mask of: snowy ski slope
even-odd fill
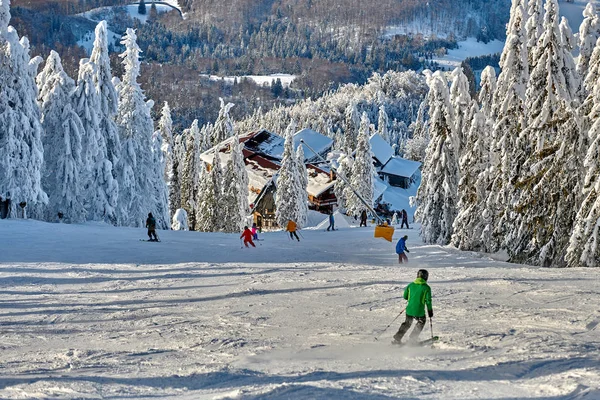
[[[372,238],[373,228],[350,228],[332,232],[304,229],[301,243],[289,241],[283,232],[267,233],[256,249],[241,249],[238,235],[159,231],[162,243],[139,242],[145,231],[99,225],[66,225],[17,220],[0,220],[0,399],[384,399],[600,399],[600,271],[589,269],[556,270],[506,264],[481,255],[419,243],[416,229],[397,231],[395,238],[407,233],[410,265],[398,266],[392,243]],[[434,299],[433,332],[442,338],[434,349],[397,348],[389,342],[402,317],[386,333],[381,332],[405,306],[401,291],[422,267],[429,268]],[[431,335],[428,323],[421,338]]]

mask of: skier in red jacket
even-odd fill
[[[251,230],[247,227],[249,226],[245,226],[244,229],[244,231],[240,237],[240,239],[244,239],[243,244],[244,242],[245,247],[249,247],[248,244],[252,245],[252,247],[256,247],[252,239],[253,235]]]

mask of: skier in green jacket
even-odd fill
[[[430,286],[427,284],[428,274],[427,270],[422,269],[418,271],[417,279],[405,288],[403,296],[408,302],[405,312],[406,318],[399,328],[398,332],[393,336],[396,343],[400,343],[402,339],[411,326],[414,320],[418,321],[410,336],[410,341],[416,341],[426,322],[425,306],[426,304],[429,317],[433,317],[431,290]]]

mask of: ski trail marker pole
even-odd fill
[[[382,335],[400,316],[405,310],[406,309],[402,309],[398,315],[380,332],[379,332],[377,336],[374,337],[375,341],[378,341],[378,336]]]

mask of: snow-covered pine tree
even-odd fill
[[[144,225],[147,213],[151,212],[155,217],[158,229],[168,229],[170,220],[168,215],[167,192],[159,157],[154,156],[152,150],[152,137],[154,130],[153,122],[145,96],[137,80],[140,74],[139,47],[134,29],[128,28],[121,42],[125,46],[125,50],[120,56],[123,60],[124,74],[118,88],[119,100],[116,120],[119,130],[120,141],[123,151],[117,165],[117,174],[119,178],[119,202],[120,220],[122,225],[135,227]]]
[[[494,95],[496,91],[497,85],[496,73],[494,67],[488,66],[481,72],[480,89],[478,96],[478,100],[481,107],[481,111],[489,124],[492,124],[495,119],[495,115],[493,113],[493,107]]]
[[[212,147],[211,145],[211,141],[212,133],[214,128],[212,124],[210,123],[206,123],[208,124],[203,125],[200,131],[200,149],[202,152],[206,151]]]
[[[375,168],[370,144],[371,128],[370,122],[367,114],[363,111],[360,124],[354,161],[352,165],[352,173],[350,181],[351,185],[361,198],[371,206],[373,205]],[[363,210],[370,213],[370,211],[357,196],[354,192],[350,191],[347,194],[347,201],[346,208],[348,214],[357,216],[361,214]]]
[[[587,75],[591,57],[597,41],[600,36],[600,19],[596,7],[595,0],[589,0],[583,12],[584,18],[579,28],[579,56],[576,68],[581,77],[586,77]]]
[[[443,75],[438,70],[429,81],[430,91],[428,95],[430,119],[429,124],[429,135],[431,139],[427,151],[423,166],[422,179],[417,195],[418,206],[414,218],[422,223],[420,235],[425,243],[449,244],[451,238],[453,223],[457,213],[457,192],[459,175],[458,157],[453,129],[455,125],[452,108],[449,97],[448,85]]]
[[[568,267],[600,267],[600,248],[599,244],[600,212],[600,118],[596,118],[589,132],[590,143],[583,165],[586,172],[582,185],[583,202],[578,210],[565,257]],[[594,95],[596,98],[595,113],[600,115],[600,83],[594,87]]]
[[[297,223],[302,227],[304,227],[308,221],[308,195],[307,191],[308,183],[308,174],[305,162],[305,155],[303,146],[299,145],[296,152],[296,159],[298,164],[297,166],[299,175],[300,187],[301,190],[298,193],[299,217]]]
[[[198,120],[194,120],[190,128],[183,131],[182,140],[186,141],[185,152],[183,156],[183,166],[181,169],[180,182],[181,180],[181,204],[188,214],[188,222],[190,230],[197,230],[196,224],[198,189],[198,179],[201,177],[199,173],[201,164],[199,154],[200,156],[200,131],[198,125]]]
[[[377,131],[382,138],[391,145],[398,143],[396,142],[392,142],[389,133],[388,127],[389,123],[389,119],[384,105],[379,106],[378,119],[378,131]]]
[[[224,99],[220,98],[221,105],[220,108],[219,113],[212,130],[212,146],[215,146],[233,135],[234,129],[233,123],[230,117],[229,113],[230,109],[235,105],[231,103],[224,104]]]
[[[471,108],[471,97],[469,91],[469,82],[461,67],[456,67],[452,73],[452,81],[450,89],[450,99],[451,105],[454,111],[454,118],[455,126],[453,130],[455,132],[456,138],[458,144],[457,149],[459,155],[460,153],[465,141],[465,136],[468,134],[470,121],[468,118],[468,114]]]
[[[344,141],[343,147],[352,151],[356,148],[357,137],[360,124],[361,117],[358,111],[357,103],[352,101],[346,108],[344,112],[345,118],[344,125],[343,129]]]
[[[527,59],[529,71],[531,71],[537,62],[537,56],[535,52],[536,47],[544,29],[543,26],[543,20],[544,16],[543,11],[543,0],[528,0],[527,9],[525,9],[524,0],[513,1],[511,10],[511,14],[514,14],[513,10],[517,2],[522,8],[522,12],[521,17],[527,16],[527,20],[525,24],[526,35]]]
[[[151,153],[152,157],[150,165],[149,184],[150,193],[152,197],[148,198],[151,202],[150,207],[156,211],[152,211],[157,223],[157,228],[165,229],[169,229],[171,225],[171,220],[169,206],[169,191],[166,182],[163,177],[164,173],[164,167],[162,147],[163,147],[162,137],[159,131],[153,132],[151,143]],[[148,105],[149,110],[153,103],[151,100]]]
[[[84,200],[88,220],[102,221],[112,224],[116,224],[115,209],[117,205],[118,185],[115,179],[105,179],[104,172],[105,168],[112,171],[113,167],[108,159],[106,143],[99,127],[99,108],[100,100],[93,81],[96,66],[87,59],[81,59],[79,65],[77,84],[72,96],[73,106],[83,124],[84,130],[81,136],[82,184],[85,195]],[[105,167],[104,162],[111,164]],[[104,186],[101,182],[108,185]]]
[[[158,124],[159,128],[158,132],[160,133],[162,140],[161,153],[162,151],[163,176],[167,186],[168,196],[169,214],[172,219],[176,212],[181,206],[181,189],[179,183],[178,170],[178,162],[177,157],[174,153],[175,147],[173,132],[173,126],[170,107],[166,101],[161,111],[161,117]]]
[[[202,163],[199,174],[200,178],[198,187],[197,200],[199,203],[197,208],[198,214],[194,218],[196,225],[195,230],[206,232],[210,232],[214,231],[214,224],[213,216],[216,212],[217,202],[211,176],[204,163]],[[189,220],[189,214],[188,216],[188,222]]]
[[[337,177],[334,183],[334,191],[337,201],[338,208],[345,211],[347,206],[347,194],[350,190],[344,181],[340,176],[344,177],[348,182],[351,180],[353,159],[350,154],[350,150],[346,149],[345,151],[342,151],[338,159],[338,165],[336,172]]]
[[[0,0],[0,197],[10,200],[9,216],[14,217],[21,215],[19,203],[24,202],[29,206],[47,202],[47,196],[41,186],[41,172],[43,160],[43,146],[41,138],[42,128],[40,121],[40,110],[36,100],[37,96],[37,87],[34,80],[34,74],[37,63],[29,57],[29,42],[25,37],[20,40],[15,29],[9,25],[10,15],[9,0]]]
[[[276,183],[277,191],[275,199],[276,211],[276,220],[279,226],[285,227],[290,219],[298,224],[300,213],[298,201],[301,188],[298,166],[293,146],[293,132],[295,129],[295,123],[293,120],[286,130],[283,155]]]
[[[94,84],[99,95],[99,120],[100,130],[106,144],[108,157],[109,161],[115,166],[121,154],[121,147],[118,130],[114,120],[118,110],[118,95],[115,87],[112,81],[112,75],[108,50],[107,26],[106,21],[102,21],[97,24],[95,31],[95,39],[90,59],[96,67],[94,70]]]
[[[426,95],[419,107],[416,120],[411,124],[410,129],[412,132],[412,138],[407,141],[404,150],[404,158],[421,162],[425,159],[426,149],[429,143],[429,119],[427,118],[429,111],[429,100]]]
[[[203,227],[201,230],[215,232],[223,230],[225,223],[223,213],[223,171],[221,166],[221,162],[218,149],[215,149],[212,166],[209,175],[209,181],[207,191],[206,199],[199,200],[200,207],[197,210],[196,220],[201,221],[200,213],[206,214],[206,221],[211,225]]]
[[[467,136],[460,161],[461,176],[458,186],[458,213],[453,226],[452,244],[462,250],[478,250],[482,248],[481,235],[483,228],[481,214],[487,195],[486,181],[481,177],[486,173],[486,169],[489,164],[489,144],[487,140],[487,118],[474,104],[475,112],[471,126]]]
[[[525,89],[529,77],[528,56],[524,25],[523,9],[520,0],[513,0],[510,19],[507,29],[507,39],[500,60],[501,73],[498,78],[496,90],[492,107],[492,115],[496,116],[491,140],[490,165],[488,172],[490,183],[490,188],[482,216],[485,225],[482,235],[483,244],[488,252],[497,252],[505,238],[510,216],[507,206],[518,193],[513,185],[515,179],[519,176],[523,162],[527,156],[527,147],[528,143],[524,138],[520,139],[521,132],[525,125],[524,115],[525,111]]]
[[[579,107],[581,101],[583,96],[583,91],[581,75],[578,73],[574,59],[572,54],[576,46],[575,38],[566,18],[562,16],[559,28],[561,39],[561,44],[563,62],[562,73],[564,77],[566,86],[571,102],[571,106],[575,108]]]
[[[44,149],[44,160],[42,178],[42,186],[50,199],[47,205],[39,208],[38,218],[53,222],[61,219],[69,223],[85,222],[86,216],[83,200],[82,172],[81,145],[81,137],[85,130],[79,117],[73,109],[71,96],[75,89],[75,82],[64,72],[58,52],[51,51],[44,68],[40,73],[37,80],[40,88],[39,101],[42,113],[42,124],[44,131],[42,138]],[[59,212],[62,217],[58,218]]]
[[[242,152],[242,144],[240,144],[237,133],[233,138],[231,145],[231,153],[226,166],[223,184],[223,199],[222,204],[224,228],[224,232],[241,232],[247,221],[249,211],[248,198],[248,177]]]
[[[536,53],[540,58],[532,71],[526,95],[529,126],[522,135],[530,140],[532,148],[523,166],[523,174],[515,185],[520,188],[519,198],[515,205],[515,222],[505,242],[512,261],[525,262],[543,266],[565,266],[564,258],[579,202],[581,163],[580,153],[583,139],[575,111],[571,106],[572,102],[571,94],[566,84],[568,80],[564,75],[565,56],[564,43],[559,29],[558,18],[558,5],[556,0],[548,0],[545,7],[544,31],[540,39]]]

